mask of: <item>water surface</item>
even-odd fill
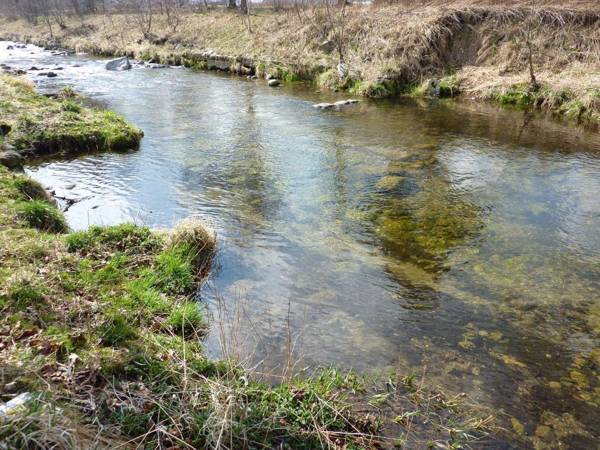
[[[280,373],[294,361],[297,368],[333,365],[365,371],[395,369],[415,372],[451,391],[467,393],[474,401],[490,406],[533,445],[543,447],[597,448],[600,431],[600,136],[521,112],[453,103],[369,102],[328,111],[313,109],[312,103],[340,99],[334,94],[313,92],[305,87],[268,88],[264,83],[212,73],[196,73],[183,69],[136,69],[120,73],[104,71],[102,62],[84,57],[51,56],[33,47],[8,53],[0,42],[0,60],[19,66],[64,67],[55,80],[33,76],[42,90],[54,92],[66,84],[123,115],[146,132],[139,152],[89,155],[66,161],[41,162],[26,169],[30,175],[55,189],[58,195],[80,199],[66,214],[73,229],[130,220],[153,227],[170,227],[186,216],[197,214],[207,219],[218,232],[219,248],[215,268],[199,295],[213,315],[213,327],[205,345],[214,356],[230,351],[266,372]]]

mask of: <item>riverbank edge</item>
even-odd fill
[[[70,88],[65,88],[51,98],[35,91],[34,84],[22,78],[0,73],[0,130],[0,163],[11,168],[19,167],[28,160],[45,157],[65,156],[97,151],[125,151],[137,149],[143,136],[142,130],[130,124],[122,117],[108,110],[85,107],[82,103],[83,99]]]
[[[75,37],[70,35],[68,30],[51,38],[34,28],[35,35],[19,33],[4,33],[3,39],[27,42],[49,49],[64,49],[104,57],[119,57],[126,56],[145,62],[175,66],[181,65],[197,71],[213,70],[226,72],[242,76],[268,80],[274,78],[284,83],[307,82],[316,88],[337,91],[346,91],[353,95],[376,99],[397,96],[407,96],[421,98],[454,98],[470,102],[485,102],[512,109],[531,110],[540,112],[562,121],[594,130],[600,129],[600,84],[595,92],[587,93],[555,85],[541,78],[538,85],[532,86],[524,75],[522,80],[512,78],[506,81],[500,74],[506,69],[492,64],[483,72],[472,71],[466,67],[444,67],[411,69],[412,74],[382,75],[375,80],[360,79],[344,72],[348,69],[327,63],[300,60],[290,63],[267,57],[234,56],[193,48],[173,49],[164,38],[149,37],[137,42],[114,43],[98,42],[92,32],[82,27],[77,28]],[[429,24],[431,30],[424,29],[420,33],[436,35],[440,26],[444,26],[451,30],[460,23],[466,26],[473,26],[499,14],[494,8],[451,8]],[[567,22],[600,23],[600,15],[589,11],[554,8],[540,13],[540,20],[547,16],[557,17]],[[411,61],[405,62],[406,66],[426,66],[438,56],[428,55],[421,48]],[[505,11],[505,21],[518,20],[521,15],[526,14],[526,9],[513,8]],[[448,37],[443,34],[439,43],[432,43],[432,52],[439,47],[452,46],[452,32]],[[474,86],[482,76],[485,80],[486,87]]]
[[[233,361],[222,362],[206,359],[200,340],[208,329],[207,317],[195,298],[198,285],[207,276],[216,244],[215,236],[199,219],[186,219],[171,232],[159,232],[131,224],[91,228],[87,231],[69,232],[65,218],[41,185],[21,173],[0,166],[0,369],[0,398],[4,403],[0,416],[0,440],[13,448],[105,448],[117,446],[182,446],[186,448],[204,448],[225,440],[241,447],[251,442],[269,446],[284,444],[296,449],[326,444],[370,449],[382,442],[377,436],[384,423],[382,402],[364,412],[368,398],[387,399],[391,389],[386,383],[384,398],[366,378],[328,368],[303,378],[291,378],[273,387],[255,380]],[[491,422],[459,411],[457,398],[420,388],[411,377],[398,377],[392,391],[430,420],[437,418],[428,433],[432,441],[460,442],[484,435]],[[400,418],[397,425],[410,428],[412,418]],[[401,434],[397,437],[384,442],[407,442]],[[463,427],[459,434],[445,422]],[[61,105],[62,99],[43,100]],[[433,400],[437,408],[429,412]]]

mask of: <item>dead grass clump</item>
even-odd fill
[[[216,233],[205,221],[198,217],[193,216],[183,220],[172,231],[168,239],[167,245],[170,247],[178,247],[182,246],[190,250],[194,265],[198,268],[202,268],[209,262],[216,249]]]

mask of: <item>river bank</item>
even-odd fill
[[[425,389],[422,382],[413,376],[392,375],[380,384],[351,373],[342,374],[334,370],[317,371],[313,376],[289,379],[274,387],[257,381],[234,362],[209,361],[200,342],[210,323],[195,298],[198,285],[206,277],[216,244],[214,236],[197,220],[185,220],[171,232],[160,232],[129,224],[73,232],[42,186],[24,175],[0,167],[0,311],[1,399],[14,406],[0,412],[0,440],[13,448],[92,448],[158,446],[189,448],[286,445],[294,449],[321,446],[366,448],[402,444],[424,445],[428,441],[450,446],[484,437],[492,420],[469,417],[460,406],[464,399]],[[3,76],[4,96],[1,111],[3,123],[14,125],[4,137],[4,144],[22,142],[11,135],[21,130],[16,115],[37,117],[43,105],[43,120],[35,120],[38,132],[34,141],[41,148],[49,148],[52,127],[61,121],[65,109],[87,118],[106,117],[107,111],[91,110],[72,99],[78,97],[71,91],[68,99],[40,97],[24,80]],[[78,127],[63,127],[61,142],[80,142],[80,136],[96,136],[96,121],[81,120]],[[138,129],[113,115],[110,123],[128,131]],[[79,152],[113,148],[77,146]],[[36,155],[21,152],[23,164]]]
[[[10,167],[19,167],[25,160],[43,157],[53,157],[95,151],[122,151],[137,148],[143,135],[142,131],[126,122],[123,118],[109,111],[83,107],[78,96],[69,88],[62,89],[55,99],[36,93],[32,83],[20,78],[0,74],[0,101],[2,105],[0,112],[0,162]]]
[[[155,14],[150,32],[141,31],[137,15],[118,14],[65,18],[65,28],[54,27],[51,32],[41,21],[36,25],[20,20],[0,19],[4,37],[49,46],[60,46],[94,55],[113,56],[127,55],[141,60],[174,65],[182,64],[198,70],[222,70],[260,78],[275,77],[288,82],[309,81],[319,89],[347,90],[353,94],[377,98],[395,95],[448,96],[541,110],[576,123],[596,128],[600,122],[600,56],[598,52],[600,14],[584,4],[539,6],[533,13],[527,8],[478,5],[474,7],[458,3],[443,6],[386,6],[376,7],[350,6],[342,13],[327,14],[319,8],[274,12],[266,8],[254,9],[250,17],[250,31],[247,16],[219,9],[182,13],[173,24],[173,19]],[[533,89],[530,85],[529,55],[539,87]]]

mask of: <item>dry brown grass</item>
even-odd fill
[[[345,63],[350,67],[348,79],[340,80],[332,70],[339,62],[337,52],[323,50],[322,42],[335,37],[339,27],[323,8],[291,9],[276,13],[266,9],[253,9],[251,34],[247,29],[244,15],[220,9],[186,14],[175,32],[171,32],[165,17],[155,17],[153,32],[156,39],[146,39],[132,17],[125,15],[87,17],[85,26],[73,17],[58,39],[60,44],[80,51],[103,55],[128,54],[135,57],[176,63],[186,58],[201,60],[208,51],[231,57],[246,61],[262,73],[269,72],[269,67],[285,67],[285,71],[310,80],[329,70],[329,75],[320,77],[324,87],[354,88],[355,93],[378,96],[396,92],[429,78],[455,74],[460,83],[460,91],[470,97],[490,98],[490,90],[497,92],[527,81],[527,48],[524,37],[523,23],[530,13],[527,1],[498,2],[478,0],[446,2],[434,0],[419,2],[402,2],[387,6],[349,6],[344,24]],[[566,85],[574,98],[581,99],[590,108],[595,104],[594,94],[600,89],[600,11],[593,7],[596,1],[572,0],[567,3],[554,1],[537,1],[532,42],[534,66],[541,83],[556,91]],[[33,26],[22,21],[2,22],[0,26],[5,34],[42,43],[48,43],[49,35],[43,23]],[[372,89],[380,85],[386,88]]]

